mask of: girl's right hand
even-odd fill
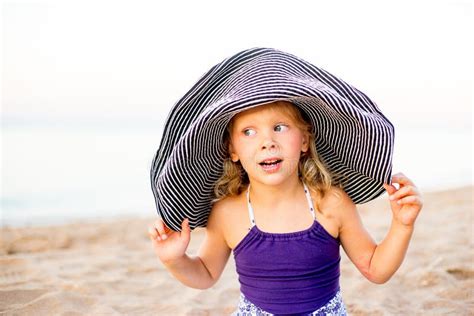
[[[168,228],[161,219],[157,219],[148,229],[148,234],[152,242],[156,254],[161,261],[165,264],[170,263],[183,257],[189,244],[191,232],[188,219],[184,219],[181,225],[183,230],[180,232],[176,232]]]

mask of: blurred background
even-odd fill
[[[297,55],[341,78],[368,94],[395,126],[396,134],[393,172],[405,172],[424,192],[472,185],[472,58],[473,20],[471,1],[399,1],[391,3],[376,1],[251,1],[201,1],[3,1],[1,9],[2,46],[1,81],[1,226],[39,225],[122,216],[153,216],[156,212],[149,179],[150,163],[159,145],[164,121],[170,108],[211,66],[241,50],[253,47],[272,47]]]

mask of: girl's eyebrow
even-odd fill
[[[234,125],[236,128],[241,129],[249,127],[254,127],[256,123],[254,121],[250,121],[251,120],[247,121],[244,121]]]
[[[248,124],[244,125],[245,124],[238,124],[240,125],[235,124],[232,129],[233,129],[233,132],[237,133],[241,133],[247,129],[252,128],[253,128],[253,126]]]
[[[256,128],[255,127],[250,125],[247,125],[243,127],[238,130],[238,132],[242,133],[248,130],[253,129],[251,130],[256,130]]]
[[[234,127],[240,130],[243,130],[247,128],[255,128],[255,123],[253,122],[246,122],[239,124],[235,124]],[[272,124],[275,125],[281,124],[290,125],[292,124],[292,121],[290,119],[284,118],[286,119],[279,119],[272,121]]]

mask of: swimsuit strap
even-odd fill
[[[311,214],[312,214],[313,220],[317,219],[316,218],[315,216],[314,207],[312,201],[312,200],[309,189],[308,188],[304,182],[303,183],[305,194],[307,199]]]
[[[249,216],[251,224],[251,227],[254,227],[256,225],[255,222],[254,212],[253,208],[251,204],[250,197],[249,198],[250,183],[249,185],[246,193]],[[315,214],[311,196],[308,188],[304,182],[303,183],[304,189],[306,197],[313,219],[314,221],[315,219]]]
[[[246,194],[247,199],[247,203],[249,215],[250,220],[251,224],[251,227],[254,227],[255,225],[255,223],[254,212],[250,202],[249,192],[250,188],[250,183],[249,185]]]

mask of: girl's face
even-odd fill
[[[255,181],[269,185],[277,185],[292,177],[298,177],[298,165],[301,153],[308,151],[308,143],[309,139],[308,134],[302,131],[293,120],[277,104],[273,103],[254,108],[240,113],[234,117],[231,132],[230,148],[231,158],[234,162],[240,161],[251,182]]]

